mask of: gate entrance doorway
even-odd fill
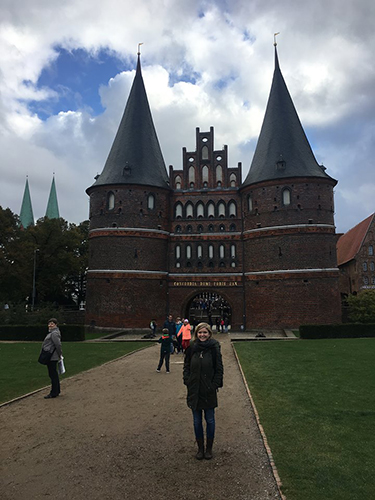
[[[186,316],[192,325],[196,326],[199,322],[206,322],[217,331],[227,331],[231,324],[232,320],[232,310],[229,304],[220,294],[213,292],[201,292],[192,298],[188,304],[186,310]],[[224,325],[220,325],[222,321],[224,321]]]

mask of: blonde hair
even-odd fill
[[[213,334],[212,330],[209,324],[204,322],[200,323],[199,323],[195,329],[194,334],[194,340],[195,340],[199,339],[197,335],[200,330],[204,328],[208,330],[209,334],[209,338],[211,338]]]

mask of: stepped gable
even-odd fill
[[[54,176],[53,178],[48,201],[46,211],[45,217],[49,218],[50,219],[57,219],[60,217],[59,212],[57,197],[55,182]]]
[[[337,256],[338,266],[342,265],[348,262],[353,259],[357,255],[366,236],[369,228],[374,218],[375,214],[372,214],[340,237],[337,243]]]
[[[140,57],[138,53],[138,59],[136,73],[126,106],[124,113],[111,149],[102,172],[93,185],[87,192],[93,187],[104,185],[129,184],[146,185],[165,188],[169,189],[169,181],[163,157],[154,125],[141,72]]]
[[[281,72],[279,65],[277,51],[275,46],[275,67],[271,89],[263,123],[253,159],[249,172],[243,184],[245,186],[264,181],[296,177],[317,177],[334,180],[325,173],[325,168],[319,165],[316,160],[302,126]]]
[[[25,188],[21,207],[20,216],[20,224],[25,230],[29,226],[34,224],[34,219],[32,206],[29,188],[28,178],[26,178]]]

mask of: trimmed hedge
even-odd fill
[[[0,325],[0,340],[13,341],[43,341],[48,332],[45,324],[41,325]],[[83,325],[62,325],[60,329],[61,333],[62,341],[85,341],[85,330]]]
[[[301,325],[299,329],[301,339],[316,339],[339,338],[350,338],[371,337],[375,337],[375,324],[364,324],[355,323],[351,324],[318,325]]]

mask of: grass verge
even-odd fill
[[[45,366],[40,365],[37,361],[42,343],[28,343],[0,343],[0,404],[42,387],[49,385],[50,380]],[[151,345],[151,343],[139,342],[93,343],[63,342],[64,361],[67,372],[61,376],[61,380],[109,361],[141,348]]]
[[[375,351],[375,339],[332,339],[292,342],[272,342],[262,343],[236,342],[235,347],[256,405],[283,484],[282,490],[289,500],[361,500],[374,497],[375,477],[373,473],[375,465],[375,435],[373,431],[375,424],[375,371],[373,367]]]

